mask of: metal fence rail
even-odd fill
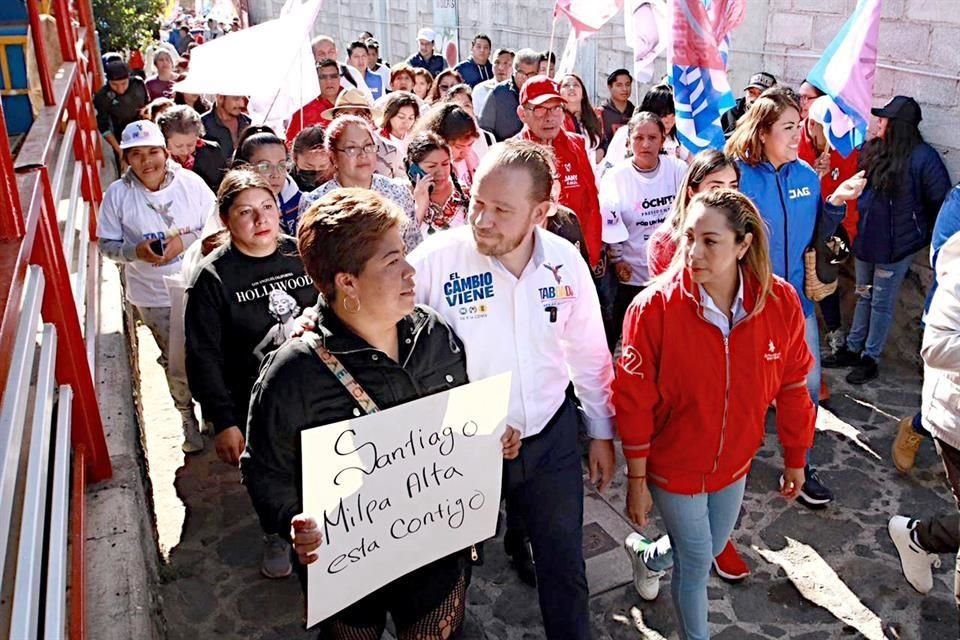
[[[3,591],[13,591],[10,598],[0,599],[0,636],[27,640],[38,637],[84,639],[85,572],[84,531],[86,482],[110,478],[111,470],[94,381],[100,264],[95,246],[97,213],[102,198],[99,171],[103,155],[92,106],[93,85],[102,81],[90,0],[53,0],[63,64],[54,75],[48,72],[43,40],[35,27],[33,45],[45,103],[15,158],[11,156],[3,113],[0,105],[0,289],[8,293],[0,299],[0,531],[0,573],[13,577]],[[39,2],[26,2],[31,25],[39,24]]]

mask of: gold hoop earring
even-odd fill
[[[345,311],[349,313],[356,313],[360,311],[361,305],[359,298],[356,298],[356,305],[355,309],[350,309],[348,306],[347,301],[354,298],[347,297],[343,297],[342,300],[342,305]]]

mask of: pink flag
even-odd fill
[[[624,0],[557,0],[554,12],[555,16],[561,13],[567,16],[578,38],[587,36],[597,32],[612,18],[618,13],[623,6]]]

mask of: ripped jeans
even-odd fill
[[[912,254],[897,262],[888,264],[870,263],[855,259],[856,292],[857,299],[851,327],[847,337],[847,348],[854,353],[861,353],[879,362],[891,327],[897,298],[900,288],[914,256]]]

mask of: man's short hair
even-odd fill
[[[506,48],[498,48],[495,52],[493,57],[495,59],[504,54],[508,55],[512,58],[514,58],[516,54],[512,49]]]
[[[482,40],[487,41],[488,47],[492,47],[492,42],[489,36],[485,33],[479,31],[474,37],[471,42],[471,46],[475,45],[478,40]]]
[[[551,51],[545,51],[540,53],[540,60],[541,62],[545,61],[549,61],[550,64],[556,64],[556,55]]]
[[[339,63],[332,59],[327,58],[323,59],[316,63],[316,68],[318,72],[326,68],[332,68],[337,71],[338,76],[340,72]]]
[[[534,66],[538,67],[540,60],[540,53],[529,48],[521,48],[515,55],[513,64],[514,70],[518,70],[521,64]]]
[[[367,53],[369,53],[367,46],[364,42],[357,40],[350,43],[347,48],[347,54],[349,58],[356,49],[361,48]]]
[[[607,78],[607,86],[610,87],[616,82],[618,78],[625,75],[629,78],[632,83],[633,78],[628,70],[624,68],[620,68],[610,73]]]

